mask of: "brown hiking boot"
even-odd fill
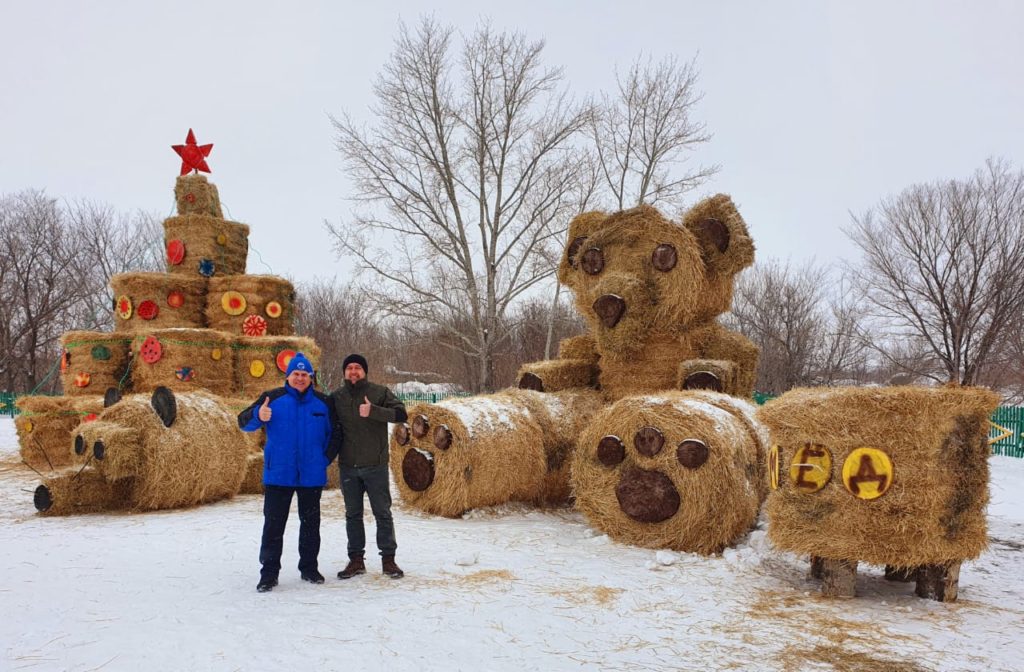
[[[382,561],[382,566],[383,574],[391,578],[396,579],[402,578],[404,574],[403,570],[395,563],[394,556],[383,556]]]
[[[337,573],[337,577],[340,579],[348,579],[361,574],[365,573],[364,557],[361,555],[357,556],[352,556],[345,568]]]

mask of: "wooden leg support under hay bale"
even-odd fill
[[[813,579],[820,580],[823,578],[822,571],[822,565],[823,559],[816,556],[810,556],[810,564],[809,577]]]
[[[821,558],[822,594],[831,597],[855,597],[855,592],[858,561],[840,560]]]
[[[952,562],[947,564],[932,564],[919,567],[916,574],[916,594],[920,597],[945,602],[956,602],[958,595],[958,585],[961,562]]]

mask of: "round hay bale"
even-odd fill
[[[72,432],[81,422],[94,420],[103,409],[103,397],[91,396],[86,397],[48,396],[20,396],[15,405],[20,411],[15,420],[20,456],[31,468],[41,472],[69,465],[79,461],[72,448]]]
[[[92,454],[95,467],[107,482],[132,480],[129,506],[137,511],[183,507],[230,497],[238,492],[244,476],[249,447],[237,425],[237,419],[217,398],[204,392],[174,393],[165,387],[153,393],[128,395],[102,413],[97,421],[79,426],[78,437]]]
[[[130,365],[130,349],[131,337],[123,334],[87,331],[68,331],[60,338],[63,348],[60,370],[63,391],[66,396],[91,396],[100,395],[110,388],[127,389],[128,383],[127,371]]]
[[[295,315],[295,292],[292,283],[280,277],[265,275],[235,275],[210,278],[206,301],[205,316],[209,327],[228,333],[252,337],[288,335],[294,334],[293,322]]]
[[[745,414],[723,395],[706,392],[665,392],[659,395],[627,397],[600,411],[581,434],[572,467],[572,482],[578,506],[593,526],[619,541],[640,546],[709,554],[719,552],[753,527],[760,505],[758,446]]]
[[[769,538],[781,549],[831,559],[904,567],[954,562],[976,557],[987,545],[985,507],[988,500],[988,420],[1000,401],[997,395],[984,388],[887,387],[795,389],[761,407],[757,415],[771,433],[778,486],[768,497]]]
[[[175,391],[188,392],[202,389],[218,395],[230,395],[234,390],[232,339],[230,335],[208,329],[183,329],[166,329],[137,332],[132,343],[133,365],[131,373],[133,389],[138,392],[151,392],[162,385]]]
[[[33,495],[34,505],[40,514],[46,516],[64,516],[118,510],[127,508],[134,483],[132,479],[110,482],[104,479],[101,473],[91,468],[70,471],[45,480],[36,489]]]
[[[450,399],[436,404],[419,404],[409,408],[409,421],[396,426],[391,439],[390,462],[403,501],[426,512],[451,517],[459,516],[468,509],[516,501],[544,504],[564,504],[569,498],[568,469],[578,428],[601,405],[600,395],[594,390],[567,390],[552,394],[513,389],[486,396]]]
[[[396,426],[391,438],[390,463],[403,501],[426,512],[456,518],[468,509],[514,501],[532,501],[538,494],[538,486],[546,472],[546,461],[543,449],[544,430],[525,406],[516,398],[503,391],[492,395],[446,400],[436,404],[417,404],[409,408],[409,422]],[[403,444],[397,435],[408,429],[408,440]]]
[[[110,286],[114,294],[115,332],[134,332],[139,330],[175,327],[202,328],[206,326],[204,310],[206,305],[206,279],[200,276],[194,277],[161,273],[126,273],[110,277]]]
[[[206,215],[216,218],[223,218],[219,194],[216,185],[208,181],[205,175],[199,174],[188,174],[177,178],[175,186],[175,197],[178,215],[184,215],[197,214]]]
[[[247,225],[204,214],[188,214],[169,218],[164,221],[167,273],[208,277],[244,274],[248,250],[248,239],[249,229]]]
[[[321,351],[311,338],[297,336],[269,336],[265,337],[235,337],[233,344],[234,370],[236,394],[245,398],[255,399],[261,392],[283,385],[285,371],[291,356],[298,352],[303,352],[313,365],[315,370],[319,369]]]

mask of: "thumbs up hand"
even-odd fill
[[[359,412],[360,416],[365,418],[369,417],[371,409],[371,403],[368,399],[368,397],[364,396],[364,403],[359,405]]]
[[[269,405],[270,401],[269,397],[265,397],[264,402],[259,409],[258,414],[259,419],[263,422],[267,422],[271,420],[272,414],[272,410]]]

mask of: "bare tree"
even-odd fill
[[[57,201],[38,191],[26,191],[0,198],[0,291],[5,299],[0,302],[0,367],[5,387],[10,390],[33,390],[41,381],[52,361],[56,361],[58,339],[68,326],[66,317],[87,291],[77,274],[78,254],[78,238],[69,226]]]
[[[96,330],[109,330],[113,328],[113,293],[109,286],[109,278],[116,274],[128,272],[162,271],[164,261],[162,244],[163,232],[158,216],[147,212],[119,213],[112,206],[88,201],[81,201],[67,206],[66,213],[69,224],[78,234],[79,253],[77,274],[84,286],[85,292],[74,319],[78,328]]]
[[[339,252],[353,256],[372,279],[363,283],[364,291],[389,315],[447,333],[441,344],[457,349],[476,365],[475,391],[495,388],[494,356],[510,337],[502,318],[516,299],[553,273],[549,249],[556,244],[574,210],[574,188],[579,179],[578,161],[574,161],[569,140],[585,125],[589,111],[572,103],[558,88],[562,71],[542,66],[543,41],[531,42],[519,33],[496,33],[486,24],[464,39],[460,49],[453,47],[453,30],[425,18],[413,31],[401,24],[395,47],[375,86],[374,125],[359,129],[349,116],[333,120],[337,143],[364,209],[349,222],[327,226]]]
[[[604,179],[619,210],[644,203],[654,205],[660,202],[675,203],[681,195],[699,185],[717,171],[717,167],[704,167],[677,175],[671,169],[684,161],[682,154],[711,139],[704,125],[693,120],[693,110],[702,97],[696,87],[698,73],[693,61],[682,63],[672,56],[655,65],[649,60],[636,59],[625,77],[617,77],[617,89],[613,95],[604,94],[589,126],[590,134],[598,156]]]
[[[911,186],[899,195],[882,200],[874,210],[854,219],[848,234],[863,253],[863,266],[857,270],[857,280],[874,318],[870,338],[878,353],[888,358],[893,346],[911,336],[924,342],[938,371],[926,365],[910,372],[940,380],[969,384],[977,383],[1012,322],[1024,311],[1024,182],[1024,175],[1003,161],[990,160],[968,180],[955,180]]]
[[[314,339],[321,349],[321,362],[317,372],[317,383],[321,388],[329,391],[341,385],[343,378],[342,364],[344,357],[355,352],[362,354],[372,363],[386,345],[379,332],[379,323],[367,297],[360,290],[339,287],[335,281],[318,280],[313,282],[300,284],[296,290],[297,317],[295,321],[296,332]]]
[[[863,368],[863,349],[857,338],[858,310],[841,287],[833,288],[828,271],[812,262],[795,268],[773,259],[756,264],[737,279],[732,310],[725,321],[752,340],[760,349],[756,389],[765,393],[780,394],[796,386],[831,384],[849,377],[853,371]]]

